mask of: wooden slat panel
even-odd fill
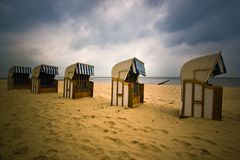
[[[192,84],[190,83],[186,83],[185,85],[185,89],[184,104],[184,116],[192,116]]]
[[[65,95],[66,91],[66,78],[64,78],[63,91],[63,97],[66,98],[66,93]]]
[[[211,119],[212,119],[213,109],[213,89],[211,89],[205,88],[204,91],[205,92],[204,97],[204,118]]]
[[[194,100],[197,101],[202,101],[202,85],[198,84],[194,84]]]
[[[202,115],[202,105],[200,104],[194,104],[194,111],[193,116],[195,117],[199,117],[199,119]]]
[[[40,87],[39,86],[40,80],[36,79],[36,89],[35,93],[40,93],[39,89]]]
[[[123,85],[122,87],[123,83],[118,81],[118,85],[117,90],[118,88],[117,95],[117,104],[118,106],[122,106],[123,105],[122,101],[123,103],[122,94],[122,89]]]
[[[222,116],[222,100],[223,88],[220,86],[215,86],[214,89],[214,93],[213,97],[214,95],[213,102],[213,119],[216,120],[221,120]]]
[[[128,99],[129,94],[128,96],[129,90],[128,84],[124,84],[124,88],[123,99],[123,106],[128,106],[128,102],[129,98]]]
[[[73,98],[73,82],[70,80],[69,79],[70,83],[70,92],[69,90],[70,94],[70,98]]]
[[[139,84],[140,98],[140,103],[144,103],[144,84]]]
[[[132,109],[133,105],[134,93],[134,87],[133,89],[134,85],[132,84],[133,83],[129,84],[129,91],[128,96],[129,94],[128,99],[128,107],[131,107]]]
[[[118,106],[123,106],[122,102],[122,98],[124,97],[121,96],[116,97],[118,98]]]
[[[117,105],[117,101],[116,103],[117,98],[116,93],[117,95],[116,91],[117,93],[117,81],[113,81],[112,91],[113,89],[112,96],[112,105]]]

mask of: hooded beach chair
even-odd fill
[[[15,66],[13,66],[9,68],[8,77],[8,90],[15,89],[31,89],[31,79],[29,77],[31,73],[31,68],[29,67]]]
[[[209,77],[214,77],[221,74],[226,73],[226,70],[223,59],[220,51],[219,53],[205,56],[193,59],[183,65],[180,75],[181,79],[182,91],[182,105],[180,108],[180,117],[197,117],[217,120],[221,120],[222,116],[222,102],[223,86],[214,86],[208,83]]]
[[[63,97],[75,99],[83,97],[93,97],[93,87],[94,83],[91,81],[90,80],[90,76],[93,76],[94,74],[94,66],[86,64],[80,63],[76,63],[67,67],[65,71],[64,82],[64,86]]]
[[[34,68],[32,72],[32,93],[41,93],[54,92],[58,92],[58,82],[59,81],[55,80],[55,75],[58,75],[58,67],[51,66],[47,65],[39,65]]]
[[[143,103],[144,101],[144,84],[142,84],[138,83],[138,78],[140,74],[144,76],[145,76],[145,70],[144,63],[137,59],[137,58],[133,58],[119,63],[115,65],[112,69],[112,80],[111,101],[111,105],[133,107],[133,105],[139,103]]]

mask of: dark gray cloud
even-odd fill
[[[159,19],[155,24],[155,28],[161,32],[174,33],[172,38],[168,41],[168,45],[175,45],[183,43],[194,45],[201,43],[222,41],[240,37],[240,22],[238,19],[238,15],[240,15],[240,1],[234,0],[212,0],[208,1],[188,0],[184,0],[178,1],[174,0],[166,1],[166,11],[167,13],[165,19]]]
[[[44,23],[58,23],[66,17],[74,17],[83,16],[88,13],[98,5],[100,1],[96,0],[87,0],[89,1],[81,0],[67,0],[69,1],[61,0],[16,0],[18,1],[12,0],[0,0],[0,15],[1,19],[0,24],[0,32],[11,32],[23,30],[27,30],[28,29]]]
[[[38,61],[31,57],[29,57],[29,54],[33,54],[36,56],[40,53],[38,49],[30,49],[32,50],[27,49],[23,49],[12,51],[14,50],[9,50],[8,48],[0,46],[1,53],[0,64],[1,64],[0,71],[0,78],[5,78],[7,77],[8,69],[11,66],[17,65],[22,66],[33,67],[37,65],[35,64],[39,64]]]
[[[60,17],[59,16],[57,12],[54,8],[54,1],[50,0],[41,0],[37,1],[27,0],[18,1],[10,0],[4,0],[0,2],[0,15],[1,19],[0,24],[0,28],[1,32],[9,32],[18,31],[24,29],[28,29],[29,27],[33,27],[33,25],[35,25],[39,24],[43,22],[47,22],[58,21]]]

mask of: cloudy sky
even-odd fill
[[[227,70],[226,76],[231,76],[240,77],[240,71],[239,67],[240,57],[240,23],[239,19],[240,11],[240,1],[236,0],[207,0],[203,1],[195,0],[0,0],[0,77],[6,77],[8,68],[13,65],[20,65],[33,67],[40,64],[58,65],[61,77],[65,68],[72,63],[81,62],[95,65],[95,76],[111,76],[111,69],[114,64],[120,61],[134,57],[136,57],[145,62],[147,76],[179,76],[180,69],[184,62],[192,58],[216,52],[221,51],[224,59]]]

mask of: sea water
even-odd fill
[[[178,77],[139,77],[139,81],[140,83],[149,84],[157,84],[168,80],[170,80],[162,85],[180,85],[180,78]],[[240,78],[236,78],[214,77],[216,78],[211,78],[209,79],[209,83],[217,86],[232,87],[240,87]],[[98,83],[111,83],[111,77],[91,77],[91,80]]]

